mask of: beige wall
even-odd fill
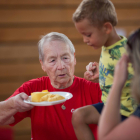
[[[24,82],[30,79],[46,75],[41,69],[38,59],[37,43],[40,38],[40,36],[52,31],[60,32],[66,34],[72,41],[75,46],[76,50],[77,65],[76,68],[75,75],[82,77],[85,70],[85,66],[91,61],[99,61],[100,50],[94,50],[90,47],[83,43],[81,35],[77,32],[72,21],[72,15],[81,0],[18,0],[0,0],[0,101],[4,100],[8,97]],[[122,31],[127,37],[130,32],[140,27],[140,0],[112,0],[116,8],[117,13],[119,22],[116,28]],[[30,140],[30,119],[26,119],[14,127],[15,136],[14,136],[16,140],[23,139]]]

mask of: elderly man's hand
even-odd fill
[[[25,100],[28,99],[28,95],[24,93],[21,93],[19,94],[14,97],[13,98],[14,104],[14,108],[19,112],[24,112],[32,109],[34,106],[26,103],[24,102],[24,98]]]
[[[96,62],[92,63],[94,62],[90,62],[86,67],[86,71],[87,70],[84,74],[84,78],[90,81],[97,83],[99,82],[99,64]]]

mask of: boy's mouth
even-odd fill
[[[92,47],[94,45],[91,44],[87,44],[87,45]]]

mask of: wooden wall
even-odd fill
[[[82,77],[85,70],[85,66],[90,62],[99,60],[100,50],[94,50],[90,47],[83,43],[82,37],[76,30],[72,21],[72,15],[81,0],[0,0],[0,101],[4,100],[8,97],[24,82],[30,79],[40,77],[46,75],[41,69],[38,59],[38,55],[37,44],[40,38],[40,36],[53,31],[63,33],[69,37],[75,46],[76,50],[77,65],[76,68],[75,75]],[[112,0],[115,6],[118,17],[119,22],[116,28],[124,30],[127,37],[130,33],[130,32],[140,27],[140,0]],[[26,119],[14,127],[13,126],[15,140],[23,139],[30,140],[30,119]]]

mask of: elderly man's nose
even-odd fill
[[[58,69],[63,69],[64,67],[64,62],[62,61],[58,61]]]

